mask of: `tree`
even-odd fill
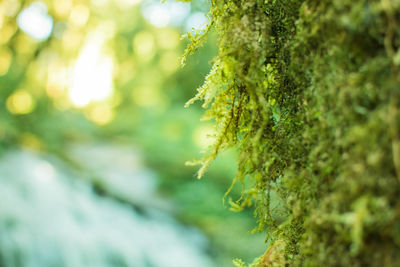
[[[186,55],[193,52],[213,27],[219,35],[219,54],[214,60],[213,68],[195,97],[188,104],[196,100],[204,100],[205,118],[215,119],[216,141],[208,155],[201,160],[200,177],[220,151],[233,146],[240,151],[238,172],[232,183],[242,183],[244,190],[241,198],[231,205],[238,210],[254,203],[260,230],[267,230],[270,246],[266,253],[254,262],[254,266],[400,266],[400,105],[399,101],[400,29],[400,4],[396,1],[338,0],[334,1],[256,0],[213,0],[210,12],[211,22],[205,33],[191,37],[192,45],[188,47]]]

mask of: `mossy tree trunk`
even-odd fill
[[[281,265],[300,266],[400,266],[400,10],[400,1],[388,0],[312,0],[306,1],[284,0],[212,0],[210,28],[214,26],[219,36],[219,52],[211,72],[195,98],[205,100],[206,116],[216,120],[216,142],[210,153],[201,162],[200,177],[219,151],[235,145],[240,152],[238,173],[234,180],[249,185],[234,206],[239,209],[254,203],[260,228],[270,234],[271,247],[256,262],[257,266]],[[205,36],[196,36],[191,38],[196,46]],[[187,55],[194,49],[190,45]]]

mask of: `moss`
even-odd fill
[[[292,0],[211,0],[210,27],[214,27],[219,36],[219,55],[215,58],[213,67],[195,98],[187,103],[202,99],[206,109],[205,118],[215,120],[216,140],[208,155],[198,162],[202,165],[198,173],[200,178],[221,150],[234,146],[240,151],[238,172],[232,181],[245,184],[242,197],[233,204],[238,210],[249,205],[255,205],[260,230],[266,230],[271,247],[251,266],[268,266],[272,264],[296,266],[400,266],[400,70],[400,3],[388,0],[323,0],[296,1]],[[205,35],[196,36],[186,55],[192,53]],[[279,217],[273,202],[280,198]],[[244,264],[236,261],[237,267]]]

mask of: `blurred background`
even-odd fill
[[[187,109],[183,108],[185,102],[193,96],[211,67],[210,62],[217,52],[215,34],[211,33],[206,44],[194,55],[189,57],[185,68],[180,68],[180,58],[188,42],[180,37],[187,32],[201,31],[207,23],[208,2],[203,0],[188,2],[142,0],[69,0],[35,1],[1,0],[0,6],[0,266],[10,267],[19,266],[66,266],[70,267],[89,266],[232,266],[232,259],[239,258],[248,262],[265,251],[264,234],[249,234],[257,225],[250,209],[237,214],[222,205],[222,199],[236,171],[236,156],[234,151],[227,151],[216,160],[202,180],[195,179],[196,167],[184,167],[185,161],[199,158],[212,142],[213,122],[200,122],[202,110],[198,103]],[[234,188],[230,197],[237,198],[241,188]]]

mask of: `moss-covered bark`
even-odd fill
[[[195,99],[203,99],[207,117],[216,120],[216,141],[209,155],[201,161],[200,177],[219,151],[235,145],[240,152],[238,173],[234,180],[248,185],[241,199],[233,205],[239,209],[254,202],[260,227],[270,233],[271,246],[264,255],[257,260],[256,266],[400,266],[400,1],[382,0],[310,0],[306,1],[284,0],[212,0],[210,27],[214,27],[219,35],[219,53],[212,70]],[[193,37],[196,46],[204,37]],[[194,49],[189,46],[188,54]]]

